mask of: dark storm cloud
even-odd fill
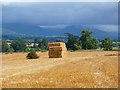
[[[56,25],[63,24],[67,25],[80,24],[86,24],[109,25],[117,25],[118,16],[118,12],[117,1],[116,3],[114,2],[109,3],[109,2],[104,3],[100,2],[89,2],[81,3],[83,2],[75,3],[68,3],[62,2],[64,3],[20,3],[18,4],[14,3],[7,5],[3,5],[2,10],[3,19],[3,23],[27,23],[41,25]]]

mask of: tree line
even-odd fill
[[[46,51],[47,50],[47,46],[48,42],[46,39],[39,39],[35,38],[37,39],[34,39],[33,45],[34,44],[33,46],[27,46],[27,43],[33,43],[23,39],[20,39],[14,40],[10,42],[10,44],[8,44],[8,42],[5,40],[2,41],[2,52],[23,52],[36,51]],[[35,44],[38,43],[38,45]]]
[[[81,36],[77,36],[70,33],[66,33],[67,37],[68,35],[68,40],[66,44],[67,45],[67,49],[70,50],[77,50],[81,49],[85,50],[92,49],[96,49],[100,48],[104,50],[112,50],[113,44],[112,40],[108,37],[107,37],[103,40],[102,40],[101,44],[98,39],[94,37],[92,37],[93,32],[90,30],[82,30],[81,32]]]
[[[99,48],[105,50],[112,50],[113,45],[112,40],[108,37],[107,37],[103,40],[101,41],[103,42],[99,42],[99,40],[97,38],[93,37],[92,36],[93,32],[90,30],[82,30],[80,36],[77,36],[70,33],[64,33],[66,34],[68,38],[67,37],[67,41],[63,40],[61,41],[64,42],[65,42],[68,50],[74,50],[72,51],[79,50],[86,50],[97,49]],[[31,47],[26,46],[26,44],[28,41],[21,39],[13,40],[9,46],[7,42],[8,41],[3,40],[2,43],[2,52],[28,52],[32,50],[37,51],[47,51],[48,49],[47,44],[48,46],[49,41],[46,39],[41,39],[37,38],[35,39],[34,40],[34,45]],[[37,43],[38,45],[35,44]]]

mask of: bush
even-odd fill
[[[16,40],[14,40],[11,44],[11,46],[14,50],[16,52],[24,52],[26,48],[26,43],[25,45],[26,42],[24,40],[20,39]]]
[[[39,58],[39,55],[38,57],[35,51],[31,51],[30,54],[29,52],[26,58],[29,59],[35,59]]]
[[[105,38],[102,42],[102,45],[100,46],[104,49],[103,50],[107,51],[112,50],[113,46],[113,43],[109,37]]]
[[[74,46],[73,50],[79,50],[80,48],[81,47],[76,44],[74,44]]]
[[[14,51],[12,47],[9,46],[11,45],[8,45],[6,41],[2,41],[2,47],[1,45],[2,51],[2,52],[9,53],[15,52]]]

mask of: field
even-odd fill
[[[66,56],[63,58],[48,58],[48,52],[38,52],[38,55],[41,57],[38,59],[30,60],[26,59],[26,57],[27,53],[22,53],[4,54],[2,56],[2,62],[3,70],[2,77],[3,75],[2,82],[2,87],[5,88],[117,88],[118,86],[118,55],[117,57],[118,52],[116,51],[91,51],[83,51],[81,52],[68,52]]]

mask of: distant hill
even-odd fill
[[[117,35],[119,34],[111,32],[106,32],[101,30],[95,29],[97,28],[92,28],[87,26],[79,25],[74,25],[68,26],[64,28],[42,28],[36,25],[25,24],[15,23],[6,23],[8,24],[4,24],[2,25],[3,37],[4,39],[4,36],[10,35],[13,36],[20,36],[20,35],[24,37],[25,36],[31,36],[35,37],[48,36],[52,37],[54,36],[58,37],[56,36],[66,36],[65,33],[67,32],[71,33],[75,35],[80,35],[81,30],[92,30],[93,32],[93,36],[99,38],[97,39],[101,39],[101,40],[108,36],[112,39],[117,39],[118,37]]]

